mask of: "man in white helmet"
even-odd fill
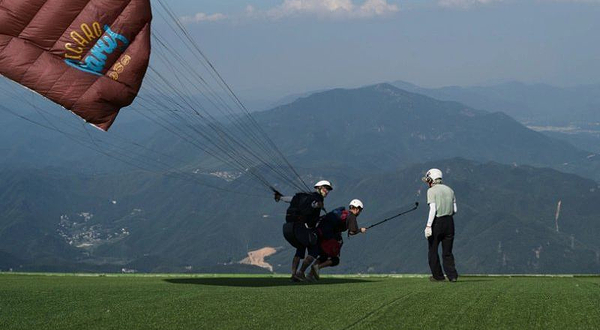
[[[442,252],[443,268],[447,277],[450,282],[456,282],[458,275],[456,270],[454,257],[452,253],[455,230],[453,216],[457,211],[457,207],[455,195],[453,190],[442,182],[442,171],[434,168],[428,171],[426,175],[422,180],[428,184],[429,188],[427,192],[427,202],[430,208],[429,214],[424,232],[428,242],[429,253],[428,254],[428,261],[432,274],[430,281],[444,281],[445,279],[440,264],[438,252],[439,244],[442,243]]]
[[[323,216],[317,228],[319,239],[319,257],[315,263],[311,266],[311,270],[308,278],[311,280],[319,280],[320,276],[320,269],[327,267],[333,267],[338,265],[340,261],[339,257],[343,243],[341,233],[347,231],[350,236],[362,233],[366,233],[367,229],[363,227],[358,227],[357,218],[361,213],[364,208],[363,203],[357,199],[353,199],[349,204],[348,211],[343,207],[338,208],[330,212]]]
[[[286,222],[283,227],[283,233],[285,238],[296,250],[291,269],[292,273],[291,277],[293,281],[302,281],[306,280],[305,273],[306,270],[318,256],[319,252],[318,243],[318,239],[315,230],[322,209],[324,209],[324,199],[333,188],[331,183],[326,180],[321,180],[314,185],[315,192],[311,193],[298,193],[293,196],[284,196],[275,190],[274,198],[276,202],[283,201],[290,204],[286,214]],[[302,259],[304,260],[300,269],[298,268]],[[309,255],[305,258],[307,250]]]

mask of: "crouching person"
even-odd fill
[[[349,209],[347,210],[343,207],[336,209],[322,217],[317,228],[317,233],[319,236],[319,257],[315,263],[311,266],[311,270],[308,279],[320,280],[320,269],[328,267],[334,267],[340,264],[340,255],[343,242],[341,233],[347,231],[349,236],[367,232],[366,228],[358,226],[357,218],[363,210],[364,206],[360,200],[354,199],[349,204]]]

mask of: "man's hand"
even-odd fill
[[[274,198],[276,202],[279,202],[280,201],[282,196],[279,192],[275,191],[274,194]]]
[[[367,232],[367,228],[362,227],[361,229],[360,227],[360,232],[362,233],[366,233]]]
[[[428,238],[432,236],[432,228],[430,226],[426,226],[425,231],[424,229],[425,238]]]

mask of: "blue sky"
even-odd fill
[[[403,80],[427,87],[485,84],[515,80],[531,83],[545,83],[562,86],[600,82],[600,22],[600,0],[432,0],[410,1],[387,0],[204,0],[167,0],[227,80],[239,92],[270,98],[288,94],[333,87],[351,87],[387,81]]]

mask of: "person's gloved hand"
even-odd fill
[[[282,196],[279,192],[275,192],[274,194],[274,198],[276,202],[279,202]]]
[[[425,237],[426,238],[430,238],[428,237],[432,236],[432,228],[429,226],[427,226],[424,231]]]

